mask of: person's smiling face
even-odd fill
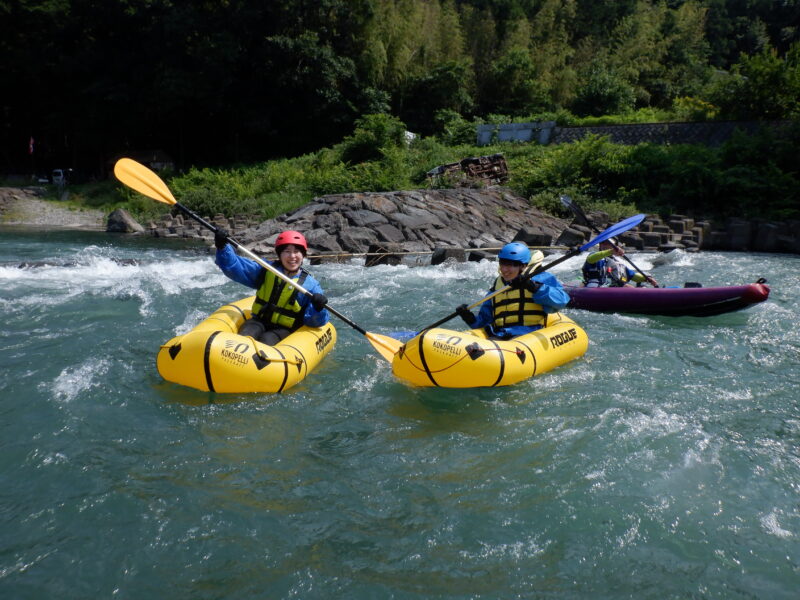
[[[280,261],[287,273],[292,275],[298,271],[302,264],[304,257],[302,247],[291,244],[282,247],[279,255]]]
[[[499,271],[504,281],[511,281],[520,275],[524,265],[516,261],[512,261],[503,259],[500,259],[499,264]]]

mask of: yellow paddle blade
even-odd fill
[[[391,363],[395,354],[399,351],[403,344],[400,341],[390,337],[368,332],[365,333],[366,337],[381,356],[386,360]]]
[[[150,198],[163,203],[172,205],[177,202],[167,186],[159,177],[159,176],[147,167],[129,158],[122,158],[117,161],[114,168],[114,173],[118,180],[132,189]]]

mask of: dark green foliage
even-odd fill
[[[338,146],[343,162],[350,164],[361,163],[380,159],[389,149],[403,145],[406,141],[405,134],[406,128],[404,123],[398,119],[386,114],[371,114],[359,119],[356,123],[356,128],[353,134],[345,138]]]
[[[720,148],[691,145],[665,145],[643,144],[628,146],[613,144],[606,138],[588,137],[578,142],[553,147],[513,146],[505,152],[512,175],[510,186],[541,208],[558,213],[557,196],[565,192],[595,208],[601,208],[612,215],[627,216],[636,212],[652,212],[666,215],[676,212],[715,217],[739,216],[772,219],[800,218],[800,178],[797,158],[800,154],[796,127],[777,136],[765,129],[756,136],[738,135]]]
[[[527,50],[520,48],[514,48],[505,54],[497,58],[490,69],[488,79],[480,99],[480,103],[483,112],[501,112],[511,115],[516,116],[544,110],[549,108],[549,99],[546,88],[539,78],[531,56]]]
[[[511,176],[508,186],[543,210],[566,217],[558,198],[566,192],[587,209],[603,210],[616,220],[640,212],[718,217],[734,216],[773,219],[800,219],[800,184],[798,173],[800,125],[775,134],[766,129],[752,137],[739,133],[719,149],[705,146],[641,144],[633,146],[614,144],[604,137],[590,136],[577,142],[555,146],[528,144],[502,144],[485,147],[447,145],[435,137],[418,138],[406,143],[402,123],[386,115],[373,115],[339,146],[294,158],[278,160],[232,170],[198,169],[166,180],[176,197],[192,209],[206,216],[252,214],[266,219],[294,210],[317,196],[346,192],[416,189],[430,185],[425,174],[435,166],[455,162],[467,157],[502,152],[506,158]],[[118,186],[103,206],[110,210],[123,198],[128,198],[127,208],[140,219],[164,209],[161,205]],[[343,151],[370,151],[368,160],[348,164],[342,158]],[[98,205],[87,188],[85,203]]]
[[[596,64],[587,74],[583,84],[577,91],[577,96],[572,106],[576,114],[583,116],[589,115],[596,116],[612,113],[623,113],[632,110],[636,100],[633,88],[621,77],[604,65]]]
[[[773,49],[766,49],[754,56],[743,56],[730,73],[719,76],[711,87],[709,95],[711,102],[720,107],[722,117],[730,119],[775,119],[800,118],[800,43],[796,43],[784,58],[779,57]]]
[[[408,124],[412,131],[425,135],[434,133],[432,116],[443,110],[448,110],[460,114],[467,114],[473,110],[472,87],[471,73],[466,63],[449,62],[435,67],[428,73],[410,83],[408,92],[403,96],[408,96],[411,100],[408,107],[401,110],[401,118]]]
[[[300,196],[366,185],[371,180],[383,188],[397,179],[419,179],[423,165],[398,170],[399,156],[416,150],[400,140],[389,116],[354,131],[354,124],[374,114],[391,115],[419,135],[439,134],[447,144],[473,144],[475,124],[540,116],[568,122],[639,120],[649,113],[654,120],[718,118],[797,119],[800,78],[798,70],[800,3],[759,0],[621,0],[617,2],[537,0],[287,0],[279,2],[175,2],[171,0],[16,2],[0,1],[0,77],[7,91],[0,99],[0,170],[15,174],[71,167],[104,179],[117,157],[161,149],[173,158],[180,173],[195,167],[258,163],[299,156],[306,167]],[[658,191],[638,185],[639,171],[588,168],[590,181],[576,183],[594,196],[626,179],[620,198],[661,198],[678,204],[681,184],[666,181]],[[279,206],[294,193],[279,187],[221,196],[246,207],[252,197]],[[699,160],[694,172],[679,173],[676,181],[704,179]],[[31,135],[37,143],[32,157],[26,150]],[[392,166],[392,177],[380,170]]]
[[[436,126],[435,133],[444,144],[452,146],[461,145],[469,145],[475,143],[476,137],[476,128],[479,123],[477,120],[471,122],[466,120],[458,113],[451,110],[446,109],[438,111],[435,115],[434,120]]]
[[[720,171],[718,197],[725,200],[721,208],[726,214],[736,215],[738,210],[746,213],[761,212],[763,217],[778,219],[800,218],[800,151],[797,141],[800,137],[800,126],[796,125],[777,135],[767,129],[761,130],[757,135],[749,136],[739,133],[724,145],[720,152]]]

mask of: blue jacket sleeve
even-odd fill
[[[298,294],[298,301],[300,305],[304,310],[303,314],[304,324],[311,327],[320,327],[326,324],[331,319],[328,310],[317,311],[312,305],[310,296],[305,294]],[[303,287],[312,294],[317,293],[324,294],[321,286],[317,280],[310,275],[305,280]]]
[[[557,278],[550,273],[544,272],[534,276],[533,280],[540,282],[542,285],[533,296],[533,300],[544,308],[545,312],[549,314],[557,312],[565,307],[570,300],[569,296]]]
[[[491,299],[483,302],[476,316],[476,320],[470,327],[474,329],[480,329],[494,322],[492,302]],[[487,295],[491,294],[495,290],[489,290]]]
[[[241,257],[236,253],[231,245],[227,244],[222,250],[217,250],[215,261],[225,275],[234,281],[241,284],[254,289],[258,288],[259,276],[263,269],[259,264],[245,257]]]

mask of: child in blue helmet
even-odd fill
[[[485,328],[491,337],[499,339],[507,339],[537,330],[547,325],[547,316],[560,310],[569,302],[569,297],[558,280],[548,272],[539,273],[530,278],[521,277],[522,271],[530,264],[530,273],[542,263],[543,255],[538,249],[532,255],[530,249],[522,242],[512,242],[504,246],[498,254],[500,274],[490,290],[490,294],[509,286],[510,289],[483,302],[476,317],[465,304],[458,307],[457,311],[466,324],[473,328]]]

